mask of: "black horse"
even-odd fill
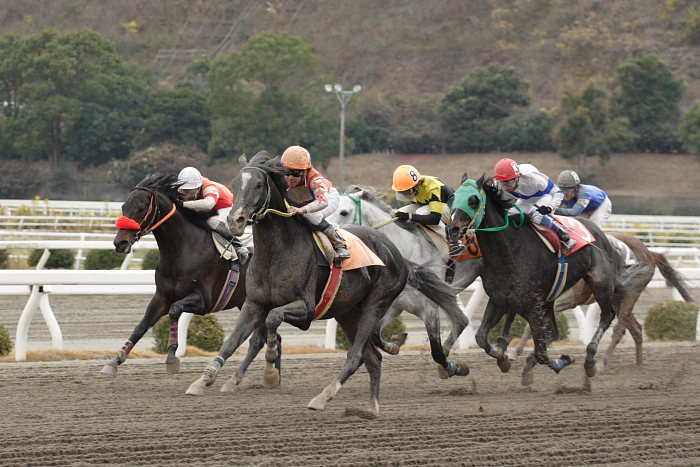
[[[498,361],[499,369],[509,371],[510,363],[506,352],[509,341],[509,329],[516,312],[524,317],[531,327],[535,346],[534,353],[528,356],[522,379],[523,386],[532,383],[532,370],[536,363],[547,365],[557,373],[575,360],[565,354],[555,360],[547,356],[547,346],[558,337],[554,314],[554,300],[547,300],[557,275],[557,256],[549,251],[537,234],[528,224],[520,228],[523,223],[523,215],[508,216],[507,211],[515,204],[515,198],[497,188],[491,180],[485,181],[483,175],[478,181],[468,180],[465,174],[455,196],[452,222],[448,229],[448,236],[453,242],[465,235],[468,230],[476,230],[484,261],[481,276],[484,289],[489,298],[482,323],[476,335],[477,344]],[[595,376],[595,357],[600,339],[615,317],[624,292],[636,282],[644,271],[633,266],[624,270],[624,263],[607,238],[596,225],[585,219],[580,219],[596,240],[568,256],[568,273],[564,287],[566,289],[583,279],[595,297],[601,309],[599,325],[591,341],[587,346],[584,367],[588,377]],[[488,332],[505,314],[507,318],[502,335],[493,346],[488,341]]]
[[[275,370],[272,366],[279,352],[277,329],[283,321],[304,330],[308,330],[331,269],[318,263],[315,245],[305,220],[287,215],[283,193],[286,187],[283,177],[286,169],[263,151],[246,164],[231,183],[235,201],[228,218],[229,227],[234,235],[242,232],[248,222],[253,222],[253,237],[255,245],[266,245],[253,255],[248,271],[246,287],[247,297],[235,328],[222,347],[218,355],[205,369],[202,376],[190,385],[187,394],[202,395],[206,386],[212,385],[224,363],[255,329],[263,325],[267,328],[266,375],[275,378]],[[333,398],[346,380],[364,363],[370,376],[370,413],[376,415],[379,411],[378,395],[382,356],[376,347],[382,348],[378,322],[408,282],[422,292],[429,293],[431,288],[441,286],[449,292],[449,287],[431,273],[406,261],[388,238],[373,228],[348,227],[384,264],[343,271],[342,280],[332,303],[322,319],[335,318],[352,342],[345,364],[338,378],[309,402],[308,409],[323,410],[327,402]],[[454,364],[446,364],[451,374],[455,374]]]
[[[166,367],[169,373],[179,372],[179,360],[176,356],[179,317],[184,312],[202,315],[215,311],[236,307],[240,308],[245,300],[245,280],[247,264],[241,265],[222,258],[212,240],[211,229],[206,223],[206,219],[212,213],[203,213],[185,209],[177,210],[173,202],[177,196],[177,176],[157,174],[146,178],[131,191],[122,206],[123,217],[118,221],[119,229],[113,241],[117,252],[129,253],[133,244],[143,236],[152,231],[159,248],[160,256],[155,270],[156,292],[148,304],[144,316],[124,345],[113,359],[101,369],[103,374],[116,375],[118,366],[125,361],[130,351],[149,329],[165,314],[170,314],[170,331]],[[266,332],[262,327],[251,339],[249,353],[237,374],[240,380],[249,364],[264,345]],[[223,289],[227,282],[237,280],[235,288]]]

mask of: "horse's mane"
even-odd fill
[[[372,187],[367,187],[356,185],[349,185],[344,192],[347,194],[353,194],[361,192],[359,200],[368,202],[374,205],[392,217],[394,217],[394,212],[392,208],[381,196],[379,191]],[[396,222],[396,225],[408,231],[413,232],[417,231],[419,228],[417,224],[413,222]]]
[[[279,163],[279,157],[272,157],[267,151],[262,150],[250,159],[246,165],[246,167],[255,167],[263,171],[271,177],[271,179],[281,193],[284,193],[287,188],[286,182],[284,180],[284,175],[287,169]]]
[[[477,182],[477,185],[483,188],[490,202],[496,206],[498,210],[504,212],[515,206],[517,200],[514,196],[498,187],[492,177],[485,179],[484,174]]]
[[[136,188],[146,188],[153,191],[158,192],[164,195],[172,202],[178,197],[178,188],[180,185],[178,182],[178,175],[175,173],[156,173],[145,177],[142,181],[137,184]],[[205,221],[217,213],[210,211],[203,212],[189,209],[183,209],[178,211],[188,220],[193,224],[205,230],[212,230]]]

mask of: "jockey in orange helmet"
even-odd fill
[[[186,167],[180,171],[177,182],[179,199],[175,203],[178,207],[182,207],[196,211],[216,211],[216,215],[207,219],[207,223],[212,229],[234,245],[240,262],[244,263],[249,255],[248,249],[235,237],[231,233],[227,223],[227,217],[233,204],[233,196],[230,190],[223,185],[203,177],[195,167]]]
[[[337,210],[340,198],[338,190],[311,165],[309,151],[300,146],[291,146],[283,152],[280,162],[287,170],[285,181],[288,187],[285,196],[289,204],[288,212],[297,215],[303,215],[304,219],[317,231],[323,232],[329,240],[336,253],[336,257],[343,259],[351,257],[345,241],[337,234],[335,227],[328,223],[325,218]]]
[[[502,158],[496,165],[494,171],[494,178],[499,188],[511,194],[517,198],[517,204],[533,223],[540,224],[550,228],[556,232],[566,249],[572,249],[576,243],[548,214],[558,209],[563,199],[563,193],[559,188],[549,177],[542,173],[533,164],[518,164],[510,158]]]

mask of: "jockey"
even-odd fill
[[[325,218],[337,210],[340,200],[339,191],[311,165],[309,151],[300,146],[290,146],[283,153],[280,160],[281,164],[288,169],[284,178],[288,187],[285,196],[290,205],[287,211],[294,215],[303,215],[304,219],[310,224],[313,230],[323,232],[333,247],[338,258],[345,259],[350,257],[350,253],[345,242],[337,233],[335,227],[328,223]]]
[[[208,218],[207,223],[212,229],[234,245],[240,263],[244,263],[249,255],[248,249],[235,237],[231,233],[227,223],[227,217],[233,204],[233,196],[230,190],[223,185],[203,177],[195,167],[186,167],[180,171],[177,182],[179,199],[175,203],[178,207],[182,207],[196,211],[216,211],[216,215]]]
[[[518,164],[510,158],[502,158],[496,165],[494,171],[494,177],[499,187],[517,198],[517,204],[532,223],[543,225],[555,231],[567,251],[575,247],[576,241],[570,238],[567,232],[554,222],[553,218],[547,215],[559,208],[563,198],[563,193],[551,179],[542,173],[533,164]]]
[[[450,223],[451,211],[450,206],[455,191],[436,177],[421,175],[416,168],[410,165],[401,165],[393,172],[392,188],[396,193],[397,201],[408,201],[412,203],[402,207],[394,214],[399,221],[412,221],[428,227],[445,237],[445,224]],[[450,256],[460,255],[466,247],[460,243],[456,244],[450,244]]]
[[[564,197],[560,207],[556,210],[556,214],[567,216],[583,216],[588,218],[597,225],[602,228],[603,224],[611,215],[612,204],[606,193],[601,189],[592,185],[581,184],[580,179],[577,173],[571,170],[564,170],[558,175],[557,184],[563,191]]]

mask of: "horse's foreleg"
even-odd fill
[[[249,346],[245,357],[233,375],[222,385],[221,392],[233,392],[242,381],[247,370],[265,344],[267,332],[266,328],[263,326],[259,326],[253,333],[249,341]]]
[[[501,367],[500,362],[508,359],[505,351],[507,347],[507,342],[503,342],[499,340],[496,345],[491,345],[488,341],[488,333],[500,320],[504,314],[504,310],[496,307],[489,298],[484,314],[482,322],[476,334],[476,340],[478,345],[485,350],[488,355],[496,358],[502,371],[508,371],[509,368],[504,370],[504,367]]]
[[[381,319],[378,324],[378,336],[373,336],[373,340],[377,346],[385,352],[391,355],[396,355],[399,353],[401,345],[405,343],[407,335],[406,333],[398,334],[391,336],[390,342],[384,341],[381,335],[383,329],[396,319],[404,309],[414,314],[412,304],[405,300],[401,300],[401,294],[392,304],[386,314]]]
[[[601,339],[605,332],[609,327],[615,316],[615,313],[613,308],[611,299],[612,293],[602,299],[596,297],[601,310],[599,325],[586,349],[586,358],[584,363],[584,367],[587,377],[593,377],[596,373],[596,365],[595,356]]]
[[[143,318],[135,328],[130,337],[118,352],[116,356],[102,368],[101,373],[113,376],[117,374],[117,367],[125,361],[133,348],[146,332],[156,324],[159,319],[167,313],[169,306],[160,294],[156,294],[150,301]]]
[[[516,360],[518,356],[522,355],[524,349],[527,343],[531,336],[531,330],[529,324],[527,324],[519,341],[517,344],[509,354],[509,358],[512,360]]]
[[[190,395],[203,395],[206,387],[213,384],[220,370],[223,366],[228,358],[234,353],[236,349],[242,345],[255,329],[262,325],[264,321],[264,314],[265,310],[261,307],[247,300],[242,307],[239,317],[233,331],[223,344],[218,356],[204,369],[202,376],[190,385],[186,393]]]
[[[379,392],[381,372],[381,367],[382,357],[381,353],[368,342],[365,346],[364,357],[364,363],[370,378],[370,406],[369,410],[370,414],[376,417],[379,415]]]
[[[266,365],[263,377],[263,387],[268,388],[278,387],[280,379],[279,363],[281,350],[279,346],[280,339],[277,330],[282,322],[286,322],[304,330],[309,328],[310,323],[309,310],[307,304],[301,300],[297,300],[293,302],[270,310],[265,320],[265,327],[267,331],[267,335],[266,339],[267,349],[265,355]]]

